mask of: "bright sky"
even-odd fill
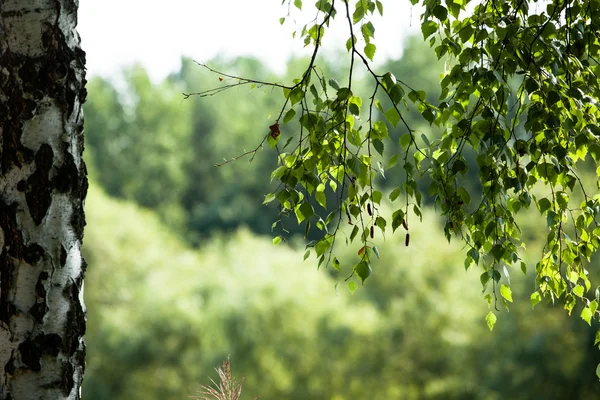
[[[304,8],[311,11],[301,13],[292,6],[290,15],[282,27],[279,23],[279,18],[288,16],[288,4],[282,5],[280,0],[80,0],[78,31],[82,39],[82,46],[87,54],[88,75],[114,75],[124,66],[138,62],[145,66],[155,81],[178,69],[182,54],[198,61],[207,61],[218,54],[230,56],[249,55],[259,57],[278,73],[284,70],[286,60],[293,54],[310,54],[311,47],[304,49],[301,38],[292,39],[292,32],[314,19],[314,0],[304,0]],[[419,32],[418,10],[411,11],[408,0],[384,0],[384,20],[375,19],[375,43],[378,48],[375,59],[380,62],[390,57],[399,57],[401,53],[401,42],[408,32]],[[348,37],[346,21],[342,17],[342,5],[339,0],[338,15],[335,20],[334,30],[325,36],[324,49],[330,49],[344,45]]]

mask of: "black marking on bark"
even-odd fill
[[[49,276],[48,272],[44,271],[42,271],[39,276],[37,281],[35,290],[36,296],[43,298],[47,297],[46,296],[46,291],[45,287],[43,283],[49,278]]]
[[[65,330],[70,333],[61,343],[61,349],[70,362],[64,363],[61,387],[65,395],[70,393],[75,384],[73,377],[75,369],[74,364],[82,369],[82,374],[85,367],[85,355],[86,351],[84,343],[81,339],[85,333],[86,327],[86,318],[85,313],[79,300],[79,295],[83,281],[83,272],[69,285],[65,287],[63,295],[70,297],[71,306],[67,314]]]
[[[73,378],[74,372],[74,368],[71,362],[67,361],[63,363],[62,383],[61,388],[63,393],[66,397],[70,393],[73,388],[75,383]]]
[[[68,143],[64,143],[62,152],[63,156],[63,163],[57,170],[57,174],[54,179],[55,186],[60,193],[66,193],[75,190],[80,184],[80,175],[73,157],[68,149]]]
[[[65,248],[61,244],[60,257],[60,266],[63,267],[65,266],[67,258],[67,252]]]
[[[83,282],[83,278],[85,273],[87,269],[87,263],[83,257],[81,259],[81,265],[82,273],[80,276],[80,278],[82,279],[78,280],[78,286],[82,286],[81,285]]]
[[[11,299],[11,293],[14,286],[15,274],[15,264],[13,260],[22,258],[24,251],[24,245],[22,235],[16,221],[16,208],[13,206],[9,206],[0,200],[0,228],[3,232],[4,238],[4,245],[0,254],[0,321],[9,324],[10,319],[16,312],[16,308]]]
[[[77,238],[82,238],[83,236],[84,228],[86,224],[83,207],[83,202],[73,205],[73,210],[71,222],[72,228]],[[83,193],[87,192],[87,181],[86,179],[85,186],[82,190]]]
[[[17,190],[21,192],[25,192],[27,189],[27,185],[26,181],[22,180],[20,180],[17,184]]]
[[[24,255],[24,259],[28,264],[33,265],[37,264],[41,260],[45,253],[44,249],[40,245],[33,243],[25,248]]]
[[[82,306],[79,300],[79,294],[81,289],[81,285],[83,281],[83,274],[80,274],[72,283],[66,287],[65,286],[64,295],[71,297],[71,307],[67,313],[66,324],[74,331],[79,333],[79,336],[73,335],[72,337],[73,341],[67,349],[66,347],[67,354],[72,355],[77,349],[79,345],[79,338],[85,334],[86,326],[86,316]]]
[[[37,340],[33,340],[29,338],[17,346],[21,357],[21,362],[33,371],[41,371],[41,365],[42,349]]]
[[[30,313],[37,322],[42,323],[45,315],[49,310],[49,308],[47,305],[46,289],[44,283],[48,279],[49,275],[46,271],[42,271],[39,276],[36,285],[35,289],[36,297],[36,302],[29,310]]]
[[[29,187],[26,193],[26,199],[29,210],[33,220],[36,225],[40,224],[45,216],[52,202],[51,194],[52,190],[49,179],[49,172],[52,166],[54,155],[51,147],[47,144],[42,144],[37,152],[35,156],[35,170],[30,176],[27,181]]]
[[[43,322],[43,318],[49,309],[45,301],[40,301],[38,298],[38,302],[37,302],[32,306],[28,310],[31,315],[36,322],[41,323]]]
[[[12,354],[9,360],[5,365],[4,369],[5,373],[12,375],[14,374],[15,368],[15,364],[14,366],[15,360],[15,359],[13,355]]]
[[[48,334],[43,336],[43,349],[44,353],[48,354],[54,357],[58,356],[60,352],[61,348],[63,348],[63,341],[61,337],[57,334]]]

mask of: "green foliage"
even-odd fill
[[[599,99],[600,43],[595,34],[600,27],[599,4],[594,0],[553,3],[533,8],[530,1],[504,0],[467,7],[467,2],[427,1],[421,16],[423,36],[439,59],[445,58],[447,67],[440,83],[440,100],[434,100],[405,76],[376,72],[371,62],[376,52],[374,14],[383,12],[383,3],[370,0],[317,2],[314,25],[301,29],[305,45],[314,45],[314,52],[302,74],[288,85],[270,84],[283,89],[282,105],[276,123],[286,114],[286,123],[298,122],[292,148],[273,143],[277,147],[279,166],[271,177],[280,184],[275,194],[282,216],[294,212],[299,222],[322,230],[322,238],[309,242],[308,249],[328,248],[327,252],[317,251],[319,267],[338,259],[328,242],[338,238],[342,219],[355,226],[345,243],[356,243],[360,257],[350,276],[364,282],[371,274],[370,249],[376,236],[384,234],[390,217],[382,214],[376,176],[385,177],[385,166],[393,163],[385,151],[389,128],[402,130],[396,160],[405,179],[391,190],[390,198],[403,201],[392,214],[392,230],[422,216],[423,196],[418,183],[424,175],[429,178],[428,197],[445,221],[445,238],[459,237],[467,247],[465,266],[477,265],[482,269],[481,282],[497,309],[499,298],[506,307],[513,300],[509,282],[500,283],[508,267],[521,266],[525,271],[522,250],[527,243],[516,221],[516,214],[534,205],[546,219],[547,241],[535,265],[537,294],[551,301],[562,300],[569,314],[578,303],[585,307],[580,315],[589,324],[598,311],[586,265],[600,245],[599,211],[600,195],[590,192],[580,174],[586,158],[596,160],[600,145],[597,121],[600,116]],[[320,41],[329,26],[338,21],[348,29],[348,83],[338,84],[318,68]],[[432,140],[419,133],[404,116],[418,112],[423,122],[440,130],[441,136]],[[353,78],[361,67],[371,81],[369,93],[359,94]],[[328,210],[323,198],[323,189],[338,200]],[[479,181],[475,188],[464,183],[466,175],[475,173]],[[490,329],[497,319],[492,312],[487,319]],[[406,233],[405,245],[410,246],[410,232]],[[315,200],[325,211],[310,205]]]

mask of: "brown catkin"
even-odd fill
[[[406,235],[405,242],[405,244],[408,248],[410,241],[410,235],[408,232]]]
[[[370,231],[370,236],[372,240],[374,237],[374,228],[375,227],[371,226]]]

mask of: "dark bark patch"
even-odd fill
[[[48,278],[49,274],[45,271],[40,273],[35,289],[36,297],[36,303],[28,310],[32,316],[37,322],[42,323],[45,315],[49,310],[49,307],[47,306],[46,289],[44,283]]]
[[[36,285],[35,290],[36,296],[43,298],[47,297],[46,296],[46,290],[44,284],[44,283],[49,277],[49,273],[45,271],[42,271],[39,276]]]
[[[38,244],[34,243],[26,247],[24,253],[24,259],[28,264],[33,265],[37,264],[41,260],[45,253],[44,249]]]
[[[63,341],[61,337],[57,334],[48,334],[43,336],[43,349],[44,353],[48,354],[54,357],[58,356],[60,350],[63,346]]]
[[[27,184],[26,181],[22,180],[20,180],[17,184],[17,190],[21,192],[25,192],[27,188]]]
[[[33,318],[36,322],[41,323],[43,322],[43,318],[48,311],[49,309],[46,302],[44,301],[40,301],[40,299],[38,299],[38,300],[31,308],[30,306],[29,312]]]
[[[28,186],[28,190],[26,193],[26,199],[30,213],[35,224],[39,225],[45,216],[51,203],[51,192],[52,190],[49,179],[49,172],[52,166],[54,155],[51,147],[47,144],[42,144],[35,156],[35,170],[27,180]]]
[[[73,388],[75,383],[74,380],[74,366],[68,361],[63,363],[64,367],[63,366],[62,383],[61,388],[65,397],[69,394]]]
[[[41,364],[42,350],[37,340],[33,340],[29,337],[27,340],[19,344],[18,349],[21,356],[21,360],[23,364],[33,371],[41,371]]]
[[[86,225],[83,207],[83,203],[80,203],[75,206],[74,204],[74,208],[71,221],[72,228],[77,238],[83,238],[83,234],[85,225]],[[87,181],[86,179],[84,193],[87,189]]]
[[[67,258],[67,252],[65,248],[61,244],[60,257],[60,266],[63,267],[65,266]]]
[[[68,150],[68,144],[64,143],[63,153],[64,159],[63,163],[57,170],[57,174],[54,179],[55,186],[60,193],[67,193],[77,188],[80,182],[78,169],[71,154]]]
[[[22,236],[16,221],[16,208],[13,206],[9,206],[0,200],[0,228],[3,232],[4,240],[4,246],[0,254],[0,321],[8,324],[11,318],[16,312],[16,308],[10,299],[11,290],[14,286],[15,272],[15,267],[13,259],[21,259],[23,255],[25,246],[24,245]]]
[[[10,359],[9,360],[5,365],[4,369],[5,373],[12,375],[14,374],[15,368],[15,358],[11,355]]]
[[[64,289],[64,295],[69,297],[71,300],[71,307],[67,313],[66,324],[66,330],[72,333],[69,337],[68,341],[65,345],[65,352],[69,357],[75,354],[80,349],[80,339],[85,334],[86,326],[86,316],[82,306],[79,300],[79,296],[81,285],[83,281],[83,272],[80,276]]]

